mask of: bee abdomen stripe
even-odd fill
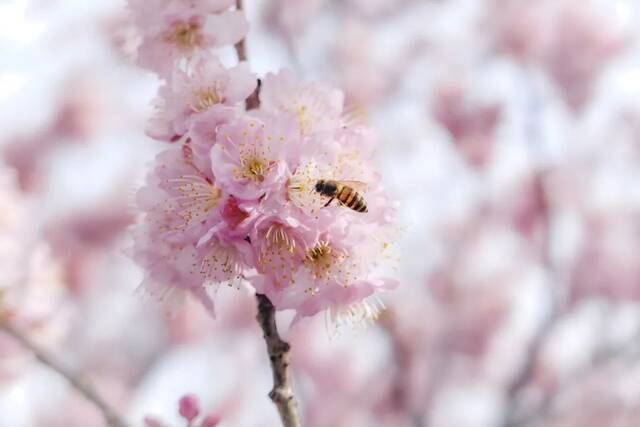
[[[348,206],[354,210],[360,212],[364,212],[366,209],[366,205],[363,198],[359,195],[358,195],[353,203]]]
[[[343,186],[337,194],[337,198],[342,201],[345,202],[347,197],[349,196],[350,192],[349,188]]]
[[[349,206],[351,205],[355,198],[356,200],[358,199],[357,195],[355,191],[350,191],[350,194],[347,195],[347,199],[345,202],[346,205]]]

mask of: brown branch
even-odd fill
[[[261,82],[258,78],[256,90],[247,98],[245,102],[246,110],[258,109],[260,103],[259,98],[259,94],[261,86]],[[239,62],[248,60],[246,48],[246,36],[234,45],[234,46]],[[243,10],[243,0],[236,0],[236,10]]]
[[[281,339],[278,332],[275,317],[275,308],[269,299],[264,295],[260,294],[256,294],[258,305],[258,312],[256,318],[262,330],[271,364],[273,376],[273,387],[269,394],[269,396],[277,408],[284,427],[300,427],[300,422],[298,414],[292,386],[292,377],[290,367],[290,345]]]
[[[88,401],[92,402],[101,413],[108,425],[112,427],[130,427],[117,413],[98,393],[93,387],[79,379],[76,375],[64,367],[34,343],[21,331],[13,325],[5,318],[0,319],[0,329],[20,343],[24,347],[30,351],[41,363],[56,372],[67,380],[70,385],[78,392],[84,396]]]
[[[234,45],[235,49],[237,53],[238,59],[238,61],[245,61],[247,60],[246,49],[245,38],[242,38],[242,39]],[[236,9],[239,10],[243,10],[243,0],[236,0]]]

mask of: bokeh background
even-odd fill
[[[380,132],[382,141],[377,160],[388,190],[399,203],[395,269],[401,288],[382,297],[387,308],[375,326],[345,331],[332,338],[321,315],[289,330],[290,314],[282,313],[278,320],[292,346],[295,386],[305,426],[417,426],[462,427],[554,426],[640,426],[640,1],[630,0],[244,0],[249,20],[248,56],[258,75],[287,66],[304,79],[329,81],[346,92],[348,105]],[[148,415],[173,427],[187,425],[178,413],[178,398],[190,392],[198,397],[203,412],[221,417],[220,426],[276,426],[280,421],[267,395],[272,383],[264,345],[255,320],[255,300],[242,290],[223,289],[217,294],[218,319],[212,320],[194,300],[172,316],[137,289],[143,275],[129,257],[130,226],[136,219],[133,196],[160,145],[143,135],[159,80],[133,64],[138,41],[123,0],[0,0],[0,307],[34,342],[94,387],[135,427]],[[7,334],[0,335],[0,427],[104,427],[100,412]]]

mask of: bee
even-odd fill
[[[319,179],[314,186],[316,192],[331,199],[323,206],[329,206],[334,199],[338,199],[339,203],[357,212],[365,213],[368,211],[366,203],[364,199],[354,188],[366,188],[366,184],[358,181],[345,181],[327,180]]]

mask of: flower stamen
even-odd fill
[[[200,25],[196,23],[179,22],[172,27],[165,35],[165,40],[184,50],[189,50],[201,44],[203,40],[201,32]]]
[[[174,211],[183,221],[179,228],[184,228],[195,221],[199,221],[210,212],[213,208],[217,207],[221,199],[222,195],[221,189],[199,175],[181,175],[180,177],[167,180],[177,194],[169,200],[175,203]]]
[[[216,87],[209,87],[194,94],[195,101],[191,106],[192,110],[196,112],[201,112],[206,110],[215,105],[222,103],[224,99],[220,94]]]
[[[325,278],[331,275],[334,267],[341,257],[340,253],[333,250],[327,241],[320,241],[312,248],[307,250],[304,262],[306,266],[313,274],[317,278]]]
[[[245,178],[255,182],[261,182],[265,179],[264,175],[267,169],[267,162],[260,158],[256,157],[251,157],[250,159],[241,159],[241,168],[238,175],[240,179]]]
[[[276,225],[270,226],[265,235],[265,239],[267,240],[267,247],[274,247],[285,248],[289,253],[293,253],[295,250],[296,244],[294,239],[290,238],[288,234],[282,226]]]
[[[258,260],[258,263],[262,272],[272,275],[275,284],[281,287],[291,285],[295,283],[294,274],[301,256],[296,249],[296,241],[287,228],[280,224],[273,224],[267,230],[264,236],[264,244],[261,248]]]

